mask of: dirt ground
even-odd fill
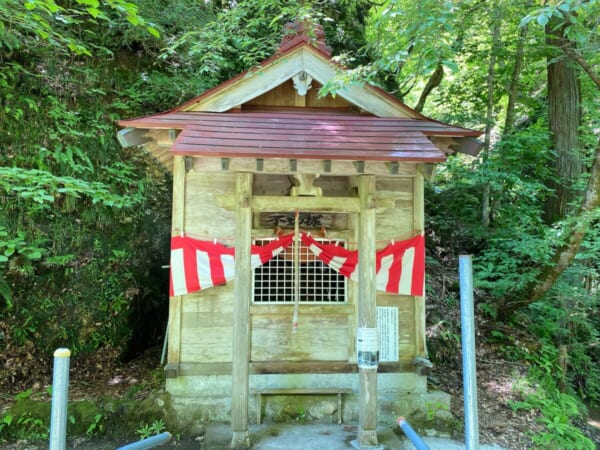
[[[484,444],[495,444],[507,449],[525,449],[530,447],[531,441],[529,435],[542,429],[534,414],[521,411],[515,412],[510,408],[509,401],[519,399],[516,385],[526,372],[526,367],[520,364],[508,362],[494,354],[491,349],[479,348],[477,368],[480,440]],[[74,357],[71,363],[70,388],[69,397],[71,401],[109,396],[115,398],[127,395],[142,398],[154,390],[161,389],[163,385],[160,363],[161,348],[153,348],[128,363],[119,364],[115,350],[105,349],[84,358]],[[463,419],[462,374],[460,367],[448,366],[435,368],[430,378],[431,385],[450,393],[453,399],[452,412],[460,423]],[[38,376],[26,382],[7,384],[5,378],[0,395],[0,412],[5,411],[14,399],[14,395],[29,389],[37,393],[37,398],[49,398],[45,390],[51,382],[49,368],[47,372],[39,371]],[[86,450],[109,448],[113,449],[127,442],[113,442],[103,443],[79,439],[70,442],[70,448]],[[201,448],[202,435],[182,440],[174,440],[168,447],[184,450]],[[600,418],[595,416],[586,427],[586,433],[600,446],[600,427]],[[25,442],[2,445],[8,450],[31,450],[48,447],[45,443],[39,446]],[[453,437],[460,441],[464,439],[459,433]]]

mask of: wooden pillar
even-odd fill
[[[358,181],[358,189],[360,202],[359,231],[359,267],[358,326],[365,328],[376,328],[376,284],[375,277],[376,273],[375,240],[375,175],[360,175]],[[359,368],[359,426],[357,439],[360,447],[376,446],[378,442],[376,430],[377,426],[377,368],[367,369]]]
[[[426,315],[425,298],[421,296],[414,299],[415,305],[414,309],[415,317],[415,356],[428,357],[426,345]],[[413,180],[413,230],[416,232],[423,232],[425,227],[424,220],[424,178],[421,170],[418,170]],[[424,168],[420,165],[420,169]]]
[[[250,350],[250,300],[252,284],[251,261],[251,219],[252,173],[237,173],[236,188],[236,220],[235,243],[235,269],[234,292],[233,325],[232,383],[232,395],[231,418],[232,438],[231,449],[250,449],[250,441],[248,427],[249,368]]]
[[[174,378],[178,376],[180,360],[181,332],[181,312],[182,296],[177,296],[169,298],[168,337],[167,365],[165,368],[166,376],[170,378]],[[185,158],[182,156],[174,155],[173,178],[172,230],[172,236],[176,236],[184,233],[185,221],[185,189],[186,179]]]

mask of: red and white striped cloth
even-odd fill
[[[398,294],[416,296],[424,296],[425,254],[424,236],[420,235],[408,240],[391,243],[383,249],[376,251],[376,286],[378,290]],[[306,234],[302,234],[302,241],[311,251],[319,259],[341,274],[358,282],[359,267],[358,262],[358,251],[351,251],[334,244],[322,244]]]
[[[171,238],[170,285],[170,296],[184,295],[222,284],[234,278],[234,259],[235,249],[212,241],[202,241],[183,236],[177,236]],[[251,245],[251,265],[253,269],[267,262],[293,243],[293,233],[278,238],[264,246]]]
[[[235,249],[212,241],[203,241],[181,236],[171,238],[171,263],[170,296],[183,295],[222,284],[234,278],[234,259]],[[423,235],[408,240],[391,243],[383,249],[376,251],[376,285],[377,289],[391,293],[416,296],[423,296],[424,290],[425,248]],[[319,259],[344,276],[358,282],[358,250],[351,251],[333,244],[322,244],[303,232],[301,238],[302,242]],[[291,245],[293,241],[293,233],[275,239],[265,246],[251,246],[251,269],[266,263]]]

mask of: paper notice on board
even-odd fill
[[[377,327],[379,339],[379,362],[399,362],[398,332],[398,307],[377,307]]]
[[[379,358],[379,348],[378,332],[377,328],[370,328],[358,327],[357,332],[356,346],[357,352],[357,360],[359,368],[364,369],[377,369]]]

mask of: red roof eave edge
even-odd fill
[[[350,158],[346,156],[334,154],[310,155],[289,154],[279,152],[272,155],[268,155],[263,152],[246,152],[242,153],[222,151],[223,152],[204,152],[201,150],[194,151],[186,150],[175,150],[171,149],[171,154],[181,156],[203,156],[219,158],[271,158],[294,159],[328,160],[345,161],[367,161],[392,162],[438,163],[445,162],[447,159],[446,155],[440,154],[440,156],[421,156],[423,157],[408,156],[382,157],[384,156],[370,157],[366,154],[365,156]]]
[[[133,119],[121,120],[118,122],[120,126],[136,128],[157,129],[183,129],[194,124],[194,120],[179,121],[168,117],[171,113],[159,113],[154,115]],[[414,123],[425,123],[429,122],[438,124],[455,130],[448,129],[428,130],[418,129],[425,135],[431,137],[437,136],[460,137],[477,137],[483,134],[479,131],[473,130],[429,119],[419,119],[384,117],[374,117],[372,119],[384,121],[414,121]],[[200,122],[203,115],[216,115],[221,116],[231,114],[229,113],[219,113],[194,111],[192,112],[181,112],[178,114],[197,115]],[[250,117],[256,115],[265,113],[239,113]],[[283,118],[292,113],[280,113],[276,116]],[[340,116],[331,115],[331,120],[334,120]],[[307,119],[312,115],[306,114],[303,118]],[[344,119],[354,116],[344,115]]]

